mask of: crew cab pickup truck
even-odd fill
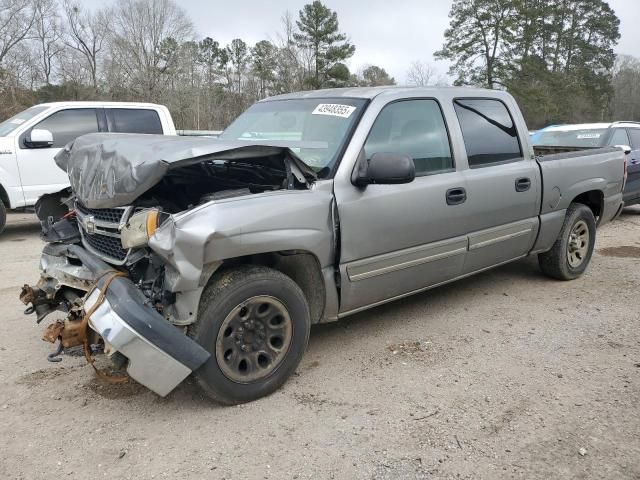
[[[0,234],[6,224],[6,210],[34,206],[40,195],[59,191],[68,185],[68,176],[55,165],[54,157],[62,147],[77,137],[91,132],[113,132],[176,135],[176,131],[170,114],[166,107],[153,104],[110,102],[74,102],[47,103],[34,106],[0,123]]]
[[[519,108],[507,92],[458,88],[355,88],[296,93],[272,98],[254,104],[216,139],[94,134],[80,137],[57,156],[57,163],[70,177],[71,190],[43,198],[39,209],[46,241],[41,260],[41,278],[35,287],[25,286],[20,297],[39,321],[56,309],[68,315],[48,326],[45,337],[65,348],[83,344],[89,361],[100,348],[135,380],[164,397],[193,372],[208,396],[225,404],[247,402],[275,391],[294,372],[306,347],[312,323],[331,321],[531,255],[537,255],[542,272],[555,279],[572,280],[584,274],[593,253],[597,227],[613,219],[622,207],[624,153],[615,147],[535,158]]]

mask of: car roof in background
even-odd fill
[[[38,104],[33,106],[58,107],[117,107],[140,108],[164,108],[164,105],[142,102],[121,102],[101,101],[70,101],[50,102]]]
[[[588,123],[578,124],[556,125],[551,125],[543,128],[540,132],[567,131],[601,129],[606,129],[614,127],[627,128],[640,128],[640,122],[620,121],[614,122]]]

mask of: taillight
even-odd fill
[[[624,168],[623,185],[622,189],[624,190],[625,186],[626,188],[626,184],[628,173],[628,159],[627,161],[628,156],[626,155],[625,154],[624,164]]]

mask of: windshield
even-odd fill
[[[597,129],[593,128],[587,128],[583,129],[559,130],[551,130],[538,132],[534,141],[534,146],[552,146],[575,147],[599,147],[603,145],[608,129],[604,128]]]
[[[220,138],[260,142],[265,141],[275,141],[290,148],[310,167],[317,172],[319,178],[326,178],[330,175],[339,153],[365,104],[365,99],[329,98],[321,99],[306,99],[278,100],[256,103],[236,119],[223,133]]]
[[[31,119],[40,113],[46,110],[49,107],[43,106],[34,106],[6,120],[0,124],[0,137],[6,136],[12,132],[25,122]]]

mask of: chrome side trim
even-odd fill
[[[468,245],[468,239],[465,237],[448,241],[438,242],[393,252],[352,262],[346,266],[347,273],[350,281],[354,282],[435,261],[448,258],[466,253]]]
[[[472,244],[470,243],[469,249],[470,251],[488,246],[525,235],[529,235],[532,230],[532,226],[524,230],[504,235],[490,239]]]
[[[504,265],[526,257],[529,255],[523,255],[504,262],[467,273],[445,281],[422,288],[415,290],[364,306],[346,312],[338,313],[338,319],[340,319],[381,305],[416,294],[465,278],[490,269]]]
[[[537,218],[524,221],[519,221],[514,223],[474,232],[468,235],[469,241],[469,251],[475,250],[490,246],[522,236],[529,235],[534,230]]]
[[[190,369],[151,343],[132,329],[111,307],[106,298],[98,307],[92,315],[89,321],[91,328],[101,335],[106,342],[129,359],[127,370],[128,374],[136,381],[163,397],[169,393],[191,373]],[[89,310],[96,302],[100,293],[96,288],[85,301],[85,309]]]

